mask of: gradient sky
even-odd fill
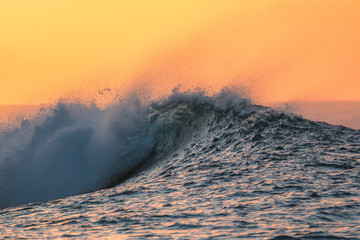
[[[245,86],[251,89],[254,97],[258,102],[304,100],[360,101],[360,0],[319,1],[311,0],[244,1],[238,0],[225,1],[215,0],[211,1],[199,0],[168,1],[162,0],[147,1],[91,0],[12,0],[0,2],[0,104],[33,104],[54,102],[59,98],[80,98],[88,100],[96,97],[99,90],[109,88],[119,91],[126,91],[130,88],[147,87],[157,95],[168,92],[180,83],[184,88],[207,87],[215,90],[225,86]]]

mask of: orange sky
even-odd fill
[[[260,102],[298,100],[360,100],[360,1],[355,0],[331,1],[297,0],[289,1],[283,0],[243,1],[239,0],[223,1],[188,0],[176,1],[156,0],[152,1],[86,0],[14,0],[0,2],[0,104],[35,104],[52,102],[61,97],[81,97],[88,100],[97,97],[98,90],[106,88],[122,91],[130,87],[147,86],[156,94],[169,91],[178,84],[188,87],[202,86],[217,89],[223,86],[244,84],[253,90],[253,96]]]

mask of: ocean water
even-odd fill
[[[22,121],[21,126],[2,128],[0,137],[0,238],[19,239],[61,238],[162,239],[360,239],[360,131],[323,122],[315,122],[283,111],[255,105],[234,91],[224,90],[216,95],[208,96],[203,92],[175,92],[167,98],[153,102],[146,102],[135,96],[128,97],[105,109],[100,109],[93,105],[87,106],[76,103],[70,104],[60,103],[55,107],[42,111],[32,119]]]

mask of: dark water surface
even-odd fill
[[[43,172],[56,173],[56,178],[63,181],[52,182],[51,176],[34,177],[34,173],[28,175],[21,171],[25,179],[19,177],[10,183],[9,176],[17,169],[7,160],[1,166],[1,187],[0,238],[125,238],[142,239],[151,238],[174,239],[357,239],[360,235],[360,131],[307,120],[299,116],[253,105],[244,99],[220,96],[210,98],[194,94],[179,94],[160,104],[154,104],[145,112],[146,120],[138,122],[140,118],[138,106],[132,111],[126,111],[126,117],[110,126],[117,138],[109,138],[119,149],[117,158],[122,159],[119,164],[108,164],[108,168],[100,168],[98,163],[91,166],[87,151],[95,135],[98,141],[97,129],[90,131],[92,125],[72,124],[78,120],[71,114],[70,106],[58,106],[57,113],[30,127],[28,141],[13,151],[1,154],[3,159],[16,158],[18,169],[24,166],[23,159],[30,159],[35,166],[41,160],[38,170],[50,158],[57,163],[63,154],[73,161],[60,164],[47,164]],[[10,141],[27,127],[23,125],[20,129],[4,132],[2,149],[11,146]],[[118,181],[122,183],[115,187],[75,196],[66,197],[78,191],[93,190],[108,186]],[[110,177],[97,176],[93,180],[93,167]],[[104,153],[95,157],[108,162],[111,155]],[[59,166],[65,165],[65,169],[87,168],[87,172],[63,170]],[[22,185],[27,187],[27,194],[17,197]],[[40,181],[49,181],[55,187],[49,188]],[[50,155],[38,146],[45,146],[52,151]],[[48,141],[40,144],[37,140],[40,135]],[[26,157],[18,153],[20,148],[26,152]],[[69,136],[81,137],[80,143]],[[66,191],[73,185],[80,186],[70,191]],[[77,152],[63,153],[62,149]],[[109,119],[119,119],[120,114]],[[125,181],[121,182],[124,176],[130,177]],[[85,147],[80,144],[88,139]],[[47,132],[59,132],[50,136]],[[82,155],[76,151],[83,148]],[[118,124],[126,127],[114,128]],[[27,202],[34,202],[24,205],[16,206]],[[86,163],[73,163],[78,160]]]

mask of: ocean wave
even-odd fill
[[[259,143],[264,149],[269,146],[274,147],[281,147],[280,142],[298,141],[291,137],[307,139],[306,144],[322,139],[323,144],[327,141],[337,141],[333,127],[324,123],[311,122],[299,116],[252,104],[250,100],[237,91],[226,89],[211,96],[200,90],[181,92],[175,89],[170,96],[153,102],[147,102],[135,95],[123,99],[105,109],[101,109],[94,105],[85,105],[78,103],[59,103],[53,107],[41,112],[32,119],[23,121],[20,126],[1,131],[0,139],[0,208],[32,202],[45,201],[88,192],[116,185],[133,174],[141,170],[144,164],[151,165],[156,162],[165,159],[180,150],[182,146],[190,141],[199,142],[205,139],[211,139],[203,147],[204,151],[212,152],[221,147],[227,148],[231,147],[233,151],[245,151],[244,146],[251,144],[249,149]],[[334,130],[343,133],[345,128],[339,127]]]
[[[232,107],[239,111],[249,111],[251,105],[249,100],[227,89],[214,96],[207,96],[204,91],[182,92],[175,90],[172,95],[156,102],[145,102],[137,96],[130,96],[102,110],[94,105],[85,105],[78,103],[60,103],[41,111],[31,119],[23,120],[20,126],[2,130],[0,137],[0,208],[31,202],[45,201],[95,190],[112,185],[132,171],[140,164],[152,156],[156,152],[158,158],[179,144],[189,130],[189,126],[195,124],[205,113],[205,108],[201,113],[193,110],[201,104],[205,104],[221,109]]]

